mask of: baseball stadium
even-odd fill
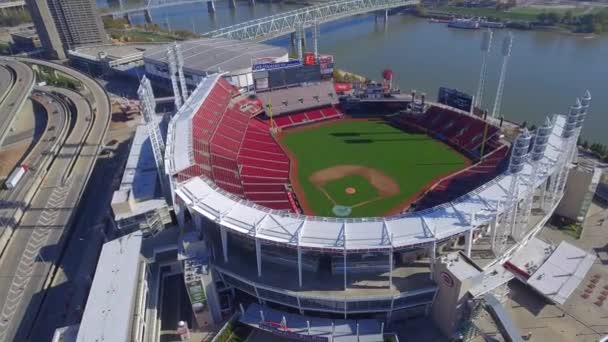
[[[508,281],[523,274],[531,279],[534,272],[511,259],[541,230],[563,195],[568,169],[591,98],[588,93],[564,115],[552,115],[534,132],[512,125],[508,134],[502,121],[426,99],[423,94],[394,94],[389,83],[345,86],[325,77],[294,84],[278,79],[303,66],[286,65],[275,75],[274,66],[253,73],[256,93],[243,94],[218,73],[204,78],[169,123],[164,161],[178,223],[199,230],[210,251],[210,264],[214,281],[205,288],[210,311],[219,302],[239,303],[244,316],[257,314],[260,305],[273,310],[310,317],[390,321],[432,311],[450,324],[445,333],[456,329],[465,316],[455,313],[459,306],[446,295],[462,277],[476,275],[466,291],[472,299],[497,290]],[[445,256],[458,253],[467,265],[460,270],[449,267]],[[547,297],[556,296],[537,284],[537,290]],[[302,70],[292,72],[299,77],[311,77]],[[546,281],[562,282],[568,279],[546,277]],[[502,266],[509,263],[512,273]]]

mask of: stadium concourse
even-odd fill
[[[218,289],[231,288],[232,301],[246,306],[256,302],[284,312],[294,312],[313,317],[382,319],[389,324],[397,319],[426,313],[432,315],[444,334],[449,335],[463,327],[471,313],[462,303],[498,293],[515,275],[501,265],[517,255],[518,260],[528,258],[517,253],[542,229],[562,197],[577,137],[591,99],[589,93],[565,115],[553,115],[533,136],[524,129],[514,141],[505,140],[499,127],[466,112],[429,102],[420,104],[415,97],[403,99],[404,109],[390,116],[371,115],[379,122],[410,134],[425,135],[435,143],[444,144],[472,161],[471,165],[436,181],[395,214],[382,217],[314,217],[301,212],[302,193],[294,185],[290,156],[275,139],[276,133],[287,134],[295,127],[318,127],[350,117],[343,111],[331,80],[308,82],[248,96],[242,95],[219,75],[210,75],[200,83],[169,123],[165,159],[178,225],[199,231],[208,249],[213,281],[206,283],[207,309],[215,316],[219,315]],[[585,266],[576,264],[577,274],[586,273]],[[568,279],[573,284],[578,284],[578,279]]]

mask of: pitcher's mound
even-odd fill
[[[349,187],[345,189],[346,194],[353,195],[356,193],[356,189],[352,187]]]

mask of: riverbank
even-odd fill
[[[608,31],[608,9],[601,9],[583,6],[570,8],[558,7],[515,7],[507,9],[490,7],[465,7],[446,5],[434,7],[423,7],[413,11],[416,16],[427,18],[449,19],[454,17],[475,18],[485,18],[490,21],[504,23],[507,28],[527,30],[540,30],[564,33],[573,33],[579,35],[598,34]]]

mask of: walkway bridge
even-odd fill
[[[420,0],[337,0],[323,3],[266,17],[245,22],[206,33],[204,36],[211,38],[226,38],[230,39],[264,41],[293,32],[300,26],[306,27],[311,26],[316,22],[320,24],[356,15],[408,6],[413,6],[419,4]]]

